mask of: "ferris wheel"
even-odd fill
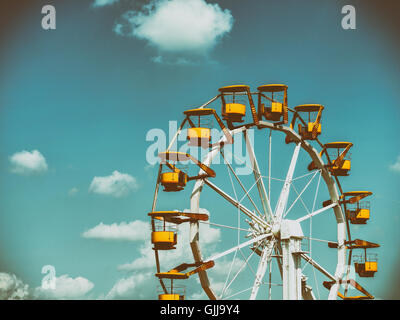
[[[374,299],[372,295],[355,280],[356,276],[372,278],[378,269],[376,254],[367,254],[367,249],[378,248],[379,244],[352,238],[351,224],[364,225],[370,218],[370,205],[363,198],[372,195],[370,191],[343,191],[339,179],[349,175],[351,167],[350,148],[354,145],[349,142],[332,142],[324,144],[318,139],[322,132],[322,114],[325,107],[319,104],[305,104],[288,108],[287,86],[282,84],[260,85],[254,93],[247,84],[220,87],[218,95],[199,107],[183,111],[184,119],[167,149],[159,154],[160,161],[151,213],[151,240],[155,256],[160,300],[182,300],[186,298],[184,287],[180,283],[196,278],[190,285],[203,292],[203,296],[210,299],[337,299]],[[189,247],[190,256],[185,255],[183,261],[171,268],[163,269],[165,262],[164,253]],[[221,234],[218,245],[201,240],[208,237],[207,233],[202,234],[202,225],[219,229]],[[169,194],[168,205],[179,203],[172,199],[179,197],[189,209],[165,208],[160,197],[160,193]],[[186,151],[173,149],[182,135],[187,142]],[[178,227],[187,225],[185,238],[179,234]],[[218,103],[222,106],[220,115],[211,105]],[[197,149],[203,154],[198,158],[194,154]],[[362,255],[353,255],[353,251],[361,251]],[[181,237],[187,243],[179,243]],[[163,206],[163,211],[156,210]]]

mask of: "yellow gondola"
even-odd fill
[[[287,94],[287,90],[288,86],[283,84],[269,84],[267,85],[262,85],[258,87],[258,116],[260,119],[263,117],[268,120],[277,122],[282,123],[288,123],[288,111]]]
[[[354,262],[355,272],[361,277],[373,277],[378,270],[378,263],[377,254],[367,254],[367,249],[377,248],[381,246],[378,244],[358,239],[350,241],[345,242],[346,249],[352,250],[357,249],[364,249],[364,255],[354,255],[355,260]],[[334,242],[329,242],[328,245],[329,248],[337,248],[338,244]]]
[[[293,118],[290,126],[293,128],[295,124],[297,117],[301,123],[298,124],[298,132],[301,137],[305,140],[315,140],[321,133],[321,120],[322,112],[324,108],[321,104],[304,104],[295,107],[296,112]],[[302,118],[301,115],[303,113],[307,114],[305,119]],[[314,119],[311,117],[315,115]]]
[[[221,112],[223,120],[226,120],[228,124],[228,128],[233,129],[233,122],[244,122],[244,118],[246,114],[246,103],[243,97],[246,96],[250,107],[254,123],[258,125],[259,121],[253,99],[250,91],[250,87],[246,85],[232,85],[219,88],[222,104],[222,110]]]
[[[160,178],[160,182],[166,192],[174,192],[183,190],[186,185],[188,181],[193,180],[210,177],[215,177],[215,173],[212,169],[205,165],[189,154],[180,152],[172,151],[165,151],[167,152],[162,152],[158,155],[161,159],[163,164],[164,164],[172,171],[162,172]],[[197,165],[202,169],[204,173],[196,176],[189,177],[187,173],[180,169],[176,167],[176,165],[170,162],[186,162],[191,161]]]
[[[356,257],[359,259],[354,262],[355,271],[357,272],[360,277],[374,277],[375,274],[378,270],[378,263],[377,254],[369,254],[362,257]]]
[[[360,201],[366,197],[372,195],[372,192],[368,191],[352,191],[348,192],[344,192],[341,197],[342,202],[346,204],[346,215],[352,224],[366,224],[370,217],[370,206],[369,201]]]
[[[367,249],[377,248],[381,246],[378,244],[358,239],[354,240],[346,243],[346,247],[351,250],[358,249],[364,249],[364,255],[354,256],[356,258],[354,262],[355,271],[357,272],[360,277],[373,277],[378,270],[378,261],[376,253],[371,254],[367,254]]]
[[[350,142],[331,142],[333,143],[328,143],[324,145],[320,153],[320,157],[324,154],[326,155],[328,160],[326,165],[331,174],[335,176],[348,176],[351,168],[351,164],[350,155],[348,151],[354,145]],[[308,170],[313,170],[318,169],[313,161],[308,166]]]
[[[233,141],[232,137],[229,131],[225,126],[214,109],[210,108],[199,108],[195,109],[190,109],[183,112],[186,117],[184,121],[189,121],[190,127],[187,131],[187,140],[189,140],[189,146],[197,146],[205,148],[212,146],[211,141],[211,131],[212,117],[215,119],[223,132],[226,138],[226,143],[232,143]]]

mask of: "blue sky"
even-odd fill
[[[190,10],[180,1],[172,1],[172,10],[167,1],[155,1],[152,10],[146,11],[146,1],[96,1],[85,1],[52,1],[57,13],[57,30],[43,30],[40,24],[42,7],[48,1],[35,1],[14,20],[3,41],[0,64],[0,272],[14,275],[33,290],[41,285],[43,265],[53,265],[61,283],[82,284],[82,291],[59,294],[51,297],[103,298],[155,298],[154,292],[149,289],[155,282],[142,276],[154,272],[153,266],[127,271],[117,269],[146,255],[143,229],[151,206],[157,169],[148,166],[145,155],[151,142],[145,140],[147,132],[155,127],[168,131],[168,120],[183,120],[182,112],[189,107],[200,105],[216,95],[218,87],[245,82],[253,88],[266,83],[284,83],[288,85],[289,107],[305,103],[324,104],[322,141],[353,141],[351,176],[343,179],[343,189],[371,190],[372,219],[355,237],[379,243],[379,271],[373,279],[359,281],[378,298],[399,298],[398,293],[387,290],[400,261],[397,249],[400,203],[397,196],[400,173],[400,152],[397,129],[400,116],[398,104],[400,93],[398,47],[378,16],[363,1],[353,1],[357,14],[357,30],[342,30],[341,25],[343,1],[245,1],[217,1],[211,8],[202,0],[190,1],[198,8],[214,14],[207,23],[176,18],[177,26],[171,26],[171,19],[163,20],[162,12],[177,14]],[[83,233],[101,224],[121,226],[124,221],[127,226],[127,237],[118,240],[84,238]],[[164,199],[164,208],[181,202],[188,207],[188,194]],[[22,151],[41,153],[26,161],[11,158]],[[121,183],[114,190],[103,177],[113,177]],[[210,228],[210,237],[220,240],[218,232]],[[222,202],[206,210],[224,208]],[[281,161],[289,161],[283,152]],[[221,182],[228,189],[229,183]]]

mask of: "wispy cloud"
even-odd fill
[[[212,50],[223,37],[231,31],[233,24],[233,18],[230,11],[226,9],[224,10],[217,4],[210,4],[203,0],[155,0],[144,6],[138,11],[131,10],[123,14],[119,22],[115,25],[114,30],[118,35],[135,37],[146,41],[151,46],[157,49],[160,54],[151,60],[157,63],[172,63],[173,60],[182,65],[191,64],[193,56],[205,56]]]
[[[397,158],[397,159],[395,163],[390,165],[389,168],[390,170],[395,172],[400,173],[400,154]]]
[[[129,223],[124,222],[118,223],[120,224],[114,223],[110,225],[101,223],[98,225],[82,233],[82,237],[87,238],[107,240],[124,241],[144,241],[149,239],[150,229],[149,223],[140,220],[136,220]]]
[[[155,285],[154,276],[154,272],[146,272],[136,273],[128,277],[122,278],[117,281],[112,288],[105,297],[105,299],[154,299],[155,297],[154,291]]]
[[[138,190],[138,184],[135,178],[128,174],[121,173],[115,170],[110,176],[98,177],[94,177],[89,188],[89,192],[117,197],[122,197],[127,196],[130,192]]]
[[[34,150],[30,152],[23,150],[25,151],[18,152],[12,155],[9,159],[12,165],[11,172],[22,175],[27,175],[44,173],[48,170],[48,166],[45,158],[38,150]]]
[[[69,196],[73,196],[77,194],[79,190],[77,189],[79,188],[74,187],[72,188],[68,191],[68,194]]]

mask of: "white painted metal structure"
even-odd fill
[[[294,130],[287,126],[261,121],[258,127],[253,126],[256,131],[264,132],[270,129],[269,144],[268,193],[265,187],[255,151],[248,136],[248,131],[253,127],[248,125],[231,130],[232,137],[244,134],[247,150],[254,175],[255,181],[262,206],[262,210],[251,210],[208,179],[196,180],[190,199],[190,212],[199,212],[202,207],[207,208],[206,204],[201,204],[201,195],[204,187],[209,187],[248,218],[250,240],[245,241],[227,250],[209,257],[203,257],[199,242],[200,234],[199,221],[190,223],[190,244],[195,262],[199,263],[211,260],[217,260],[241,249],[250,246],[263,248],[258,254],[260,258],[252,286],[238,293],[249,291],[249,299],[256,299],[266,274],[269,268],[269,295],[271,299],[271,280],[272,260],[276,260],[282,281],[282,299],[315,299],[315,294],[302,271],[301,262],[303,261],[335,283],[330,289],[328,299],[336,299],[340,281],[345,271],[346,250],[345,246],[346,236],[346,227],[345,218],[339,203],[339,196],[334,178],[330,174],[318,152],[307,141],[303,140]],[[293,220],[286,219],[286,215],[291,211],[294,203],[289,206],[288,201],[297,161],[302,148],[311,159],[317,168],[312,179],[319,173],[330,195],[331,204],[327,206],[308,212],[300,218]],[[329,211],[334,213],[336,222],[337,250],[336,266],[334,276],[306,253],[302,249],[301,241],[305,236],[301,227],[302,223],[317,215]],[[283,138],[286,134],[295,145],[291,161],[274,211],[270,200],[271,180],[271,133],[276,131],[283,132]],[[206,270],[198,273],[201,286],[206,294],[211,299],[230,298],[223,295],[227,286],[220,295],[216,294]],[[210,167],[212,161],[222,150],[224,144],[215,144],[201,162]],[[309,184],[307,184],[303,191],[297,195],[295,202],[300,199],[302,194]],[[243,185],[232,169],[231,170],[243,189]],[[247,196],[254,205],[254,202],[247,191]],[[228,286],[235,280],[237,273],[230,282]],[[224,136],[220,142],[224,142]]]

